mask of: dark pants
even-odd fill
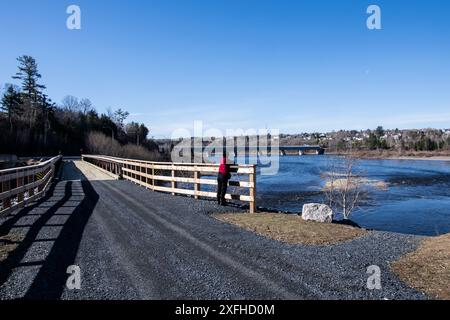
[[[229,178],[227,175],[219,173],[217,180],[218,181],[217,196],[217,200],[219,204],[221,204],[225,203],[225,196],[227,191],[227,187]]]

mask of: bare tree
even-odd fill
[[[62,101],[62,107],[68,111],[70,112],[74,112],[75,113],[80,111],[80,104],[78,100],[79,99],[73,96],[69,95],[68,94]]]
[[[85,98],[83,99],[81,99],[79,103],[79,108],[81,112],[85,115],[89,112],[94,110],[93,104],[92,103],[89,99]]]
[[[329,206],[339,213],[343,215],[344,219],[348,219],[351,214],[359,205],[361,201],[361,197],[363,190],[363,184],[360,176],[358,176],[356,168],[356,159],[349,155],[333,159],[329,167],[329,170],[326,174],[327,181],[325,187],[325,196]]]

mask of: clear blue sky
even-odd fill
[[[193,126],[193,120],[203,120],[206,126],[223,130],[227,128],[279,128],[281,132],[326,131],[336,129],[364,129],[382,125],[388,128],[450,127],[450,1],[381,1],[335,0],[331,1],[205,0],[96,1],[88,0],[25,0],[0,1],[0,84],[14,82],[10,77],[16,72],[16,58],[23,53],[37,58],[49,96],[59,103],[66,94],[91,99],[100,113],[109,108],[124,108],[132,114],[129,120],[144,122],[156,137],[169,136],[174,129]],[[382,11],[382,30],[372,32],[366,28],[366,10],[369,4],[378,4]],[[80,5],[82,12],[82,30],[66,29],[66,7],[71,4]]]

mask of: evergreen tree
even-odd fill
[[[22,99],[21,101],[21,96],[19,91],[15,89],[13,85],[9,85],[1,101],[1,110],[7,114],[8,120],[10,127],[10,133],[14,132],[13,131],[13,118],[19,114],[21,109]]]
[[[120,108],[114,112],[113,116],[115,121],[120,128],[124,129],[124,122],[129,115],[129,112],[125,111]]]
[[[36,61],[32,56],[23,55],[16,60],[19,62],[19,70],[13,78],[21,81],[22,85],[23,105],[24,105],[26,114],[28,118],[30,128],[31,130],[32,126],[36,119],[39,100],[41,100],[42,92],[46,87],[38,83],[41,75],[38,71],[38,66]]]
[[[367,147],[371,150],[374,150],[378,148],[379,144],[379,140],[377,136],[373,133],[370,133],[366,143],[367,143]]]
[[[30,56],[25,55],[18,58],[17,59],[19,63],[19,71],[11,78],[17,79],[22,81],[22,89],[28,96],[32,97],[36,100],[41,92],[46,88],[44,85],[38,84],[38,82],[42,75],[38,71],[38,66],[36,60]]]
[[[385,131],[382,126],[378,126],[375,130],[375,134],[377,137],[378,138],[379,138],[385,135]]]

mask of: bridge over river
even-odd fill
[[[154,184],[158,173],[152,171],[151,164],[121,159],[130,179],[117,179],[119,159],[105,157],[62,160],[56,157],[34,166],[0,172],[2,210],[0,214],[0,238],[8,237],[17,246],[4,261],[0,260],[0,299],[26,298],[31,299],[295,299],[349,299],[416,298],[419,294],[398,280],[389,270],[389,262],[413,248],[414,241],[408,236],[371,232],[366,236],[334,246],[314,246],[292,245],[269,239],[215,219],[213,213],[244,211],[238,207],[220,207],[195,188],[185,196],[174,196],[172,185],[175,181],[169,176],[158,176],[169,184]],[[373,264],[379,265],[383,272],[383,290],[366,290],[366,267]],[[81,270],[81,287],[72,291],[66,287],[68,267]],[[254,173],[251,167],[234,168],[247,177]],[[251,189],[253,178],[238,182],[240,187]],[[206,179],[195,183],[209,183],[205,177],[199,178],[194,171],[192,176],[178,177],[182,179]],[[169,170],[177,170],[176,164],[159,164]],[[169,189],[152,190],[153,185]],[[240,200],[251,201],[254,194]],[[406,246],[404,250],[390,248],[402,248],[399,243]]]
[[[280,146],[239,146],[221,147],[217,147],[212,145],[212,146],[191,147],[190,149],[191,155],[201,153],[206,154],[209,156],[214,156],[220,153],[221,154],[225,153],[233,157],[241,156],[242,157],[247,157],[251,155],[259,155],[272,154],[276,153],[282,156],[289,154],[296,154],[301,156],[306,154],[325,155],[325,148],[318,146],[302,145]],[[180,150],[184,149],[181,146]]]

